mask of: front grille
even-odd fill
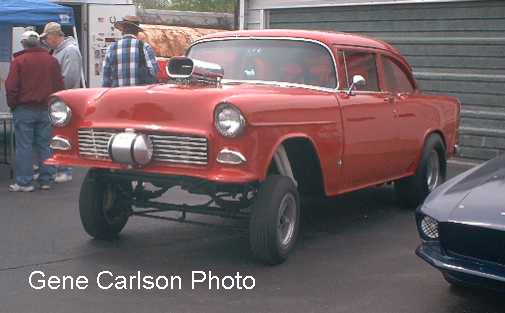
[[[500,264],[505,266],[505,231],[502,231],[463,224],[449,223],[440,223],[440,238],[442,246],[449,254],[454,253],[460,255]]]
[[[207,138],[197,136],[166,134],[147,134],[153,143],[154,153],[153,160],[160,162],[185,164],[206,165],[208,162],[208,143]],[[108,142],[112,136],[123,130],[99,129],[80,129],[78,133],[79,139],[79,152],[81,157],[89,159],[100,160],[111,160],[108,151]]]

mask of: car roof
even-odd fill
[[[388,51],[401,57],[400,52],[393,46],[383,41],[365,36],[354,34],[341,32],[323,31],[300,30],[286,29],[270,29],[266,30],[254,30],[230,31],[214,33],[203,37],[199,40],[235,37],[281,37],[307,39],[322,42],[328,46],[337,45],[344,45],[362,47],[373,48]]]

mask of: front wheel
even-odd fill
[[[446,149],[441,137],[437,134],[432,134],[426,141],[424,146],[420,163],[414,175],[395,182],[395,189],[397,197],[403,207],[410,208],[414,208],[421,204],[424,200],[434,189],[445,181],[447,164],[446,155]]]
[[[82,224],[86,232],[91,236],[97,239],[102,239],[106,240],[111,239],[118,235],[127,223],[129,217],[129,213],[124,198],[120,196],[120,191],[123,186],[119,184],[114,184],[106,181],[100,177],[100,171],[92,169],[87,174],[82,184],[79,199],[79,210]]]
[[[281,263],[285,260],[294,247],[299,230],[300,208],[300,203],[298,191],[292,180],[285,176],[273,175],[268,177],[266,181],[261,186],[252,209],[249,230],[249,236],[251,249],[255,258],[264,263],[273,265]]]

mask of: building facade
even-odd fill
[[[240,0],[240,27],[245,29],[288,28],[340,31],[363,34],[382,39],[396,46],[407,58],[412,66],[421,89],[427,92],[447,94],[458,97],[463,105],[461,114],[462,120],[460,130],[460,156],[467,159],[487,160],[505,151],[505,1],[501,0],[337,0],[330,1],[315,0]]]

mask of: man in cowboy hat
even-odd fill
[[[132,16],[127,16],[113,25],[122,32],[123,36],[118,42],[114,43],[108,48],[103,65],[103,87],[117,87],[141,85],[155,83],[159,68],[154,51],[150,45],[136,38],[138,33],[143,31],[141,27],[138,17]]]

